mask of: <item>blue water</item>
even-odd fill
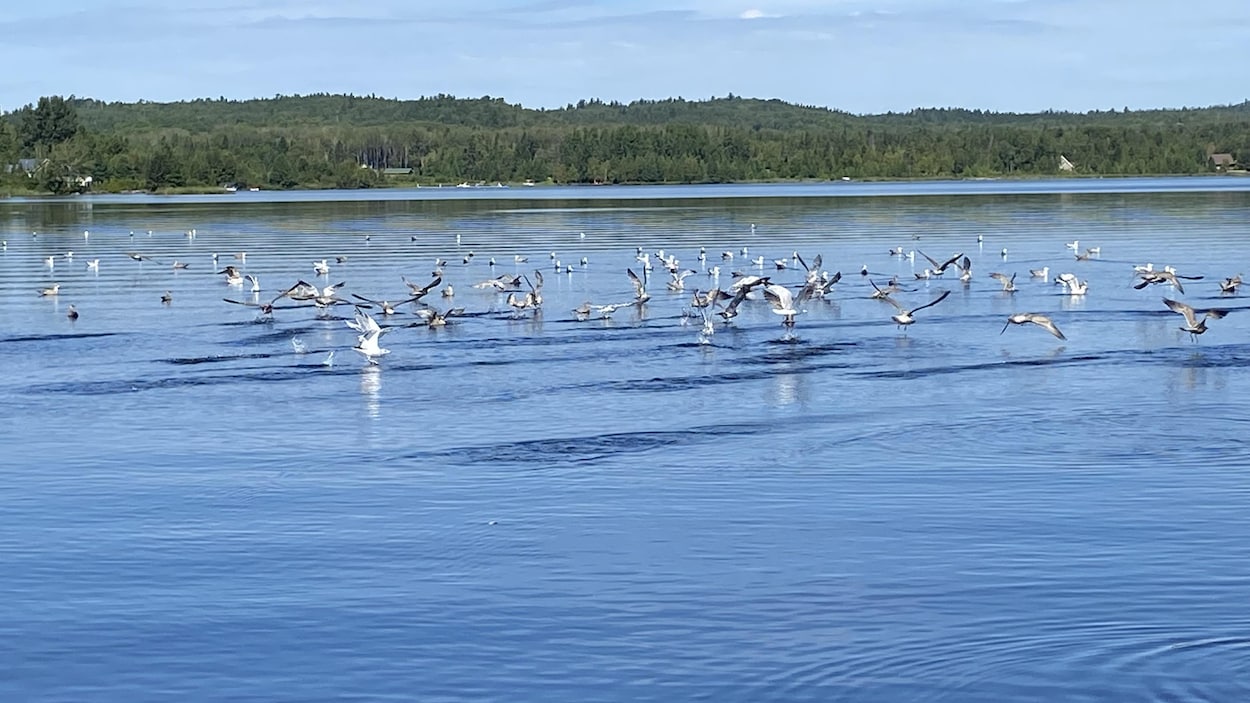
[[[1245,700],[1250,693],[1250,446],[1250,315],[1244,295],[1221,296],[1216,282],[1246,269],[1250,180],[1225,178],[1147,180],[713,187],[444,189],[454,197],[425,197],[428,191],[0,201],[0,515],[0,701],[621,700],[816,701]],[[407,280],[428,282],[437,256],[456,295],[425,300],[466,310],[443,330],[420,327],[410,305],[382,322],[387,354],[374,366],[353,351],[350,305],[325,313],[286,302],[266,321],[240,302],[266,301],[298,280],[346,283],[341,295],[401,300]],[[809,301],[791,331],[759,300],[706,336],[688,308],[689,296],[740,269],[797,286],[803,269],[775,270],[796,251],[845,276],[825,301]],[[645,306],[579,322],[573,307],[629,300],[637,247],[674,254],[698,271],[677,294],[657,264]],[[501,296],[471,287],[486,277],[544,271],[542,313],[515,314]],[[908,308],[953,291],[902,332],[869,293],[897,274]],[[928,262],[889,255],[895,245],[945,258],[962,251],[973,260],[974,279],[914,279]],[[1193,342],[1161,297],[1233,311]],[[1204,279],[1135,291],[1133,266],[1148,263]],[[1002,330],[1009,313],[1046,312],[1068,337],[1065,342],[1030,324]],[[259,277],[263,293],[228,285],[214,272],[231,263]],[[1062,296],[1052,277],[1069,270],[1091,283],[1085,297]],[[989,272],[1016,273],[1017,293],[1004,294]],[[1102,254],[1080,262],[1064,244],[1076,239]],[[328,279],[311,270],[323,258],[332,266]],[[556,273],[551,252],[574,273]],[[1051,281],[1028,276],[1048,264]],[[59,281],[59,296],[35,293]]]

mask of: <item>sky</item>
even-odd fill
[[[14,4],[0,14],[0,111],[11,111],[46,95],[74,95],[108,101],[164,101],[224,97],[235,99],[327,92],[409,99],[443,93],[467,98],[488,95],[530,107],[558,107],[584,99],[618,100],[738,96],[776,99],[863,114],[927,107],[958,107],[1006,112],[1192,107],[1238,103],[1250,98],[1250,0],[610,0],[60,0]]]

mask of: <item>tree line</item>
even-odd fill
[[[319,94],[250,100],[199,100],[170,103],[111,103],[54,95],[0,116],[0,190],[163,190],[233,185],[272,188],[358,188],[397,184],[478,182],[629,183],[692,183],[802,179],[872,179],[949,178],[1056,175],[1064,158],[1078,175],[1142,175],[1193,174],[1211,171],[1211,153],[1230,153],[1240,164],[1250,160],[1250,104],[1171,110],[1016,114],[954,109],[929,109],[879,115],[855,115],[831,109],[731,96],[706,100],[673,99],[622,104],[590,100],[553,110],[530,109],[495,98],[462,99],[443,95],[407,101],[365,96]]]

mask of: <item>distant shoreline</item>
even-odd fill
[[[149,196],[175,197],[184,196],[245,196],[251,193],[384,192],[409,191],[497,192],[505,190],[521,193],[548,190],[553,188],[587,190],[602,188],[690,187],[793,185],[834,186],[861,184],[883,185],[898,184],[1003,182],[1023,183],[1034,182],[1053,182],[1122,181],[1134,179],[1172,179],[1201,180],[1250,176],[1250,171],[1234,170],[1218,173],[1190,174],[1038,175],[1020,175],[959,178],[939,177],[838,179],[785,179],[700,183],[685,182],[583,183],[514,183],[462,185],[458,184],[427,184],[397,183],[368,188],[333,188],[299,187],[285,189],[265,187],[229,190],[223,187],[187,187],[155,190],[95,191],[57,195],[36,191],[0,193],[2,199],[17,198],[37,200],[59,200],[96,197]]]
[[[840,181],[815,180],[682,184],[612,184],[601,186],[586,184],[549,184],[531,187],[410,187],[402,186],[353,189],[305,188],[228,192],[216,188],[194,192],[99,192],[60,196],[39,193],[0,195],[0,202],[21,203],[97,202],[102,204],[136,202],[191,202],[247,205],[265,203],[401,201],[408,200],[455,202],[480,201],[532,201],[640,199],[805,198],[1007,196],[1158,193],[1231,193],[1250,192],[1250,179],[1234,177],[1241,174],[1209,174],[1235,176],[1228,178],[1214,178],[1203,175],[1134,176],[992,177],[957,179],[888,179]]]

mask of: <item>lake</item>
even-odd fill
[[[0,699],[17,701],[622,700],[800,701],[1243,700],[1250,696],[1250,311],[1244,294],[1222,295],[1218,281],[1250,269],[1250,178],[1190,178],[656,187],[490,188],[0,200],[0,398],[0,563]],[[465,310],[444,328],[427,328],[408,303],[391,317],[371,310],[385,331],[376,365],[354,351],[353,308],[277,300],[271,318],[257,309],[299,281],[345,284],[337,295],[397,302],[431,279],[438,258],[448,261],[425,303]],[[728,323],[713,315],[710,335],[690,303],[694,291],[730,287],[732,271],[764,276],[795,292],[818,254],[842,278],[824,299],[805,300],[790,330],[756,291]],[[541,311],[513,311],[503,294],[472,284],[522,273],[521,296],[542,272]],[[1162,298],[1231,311],[1195,341]],[[632,302],[640,250],[651,259],[647,303],[579,320],[575,307]],[[950,294],[899,330],[891,304],[869,296],[894,276],[904,310]],[[972,261],[972,280],[914,275],[962,252]],[[1195,277],[1134,289],[1144,265]],[[658,250],[696,271],[672,293]],[[1035,324],[1003,326],[1022,311],[1048,315],[1066,340]],[[1068,271],[1089,282],[1087,295],[1066,295],[1054,278]],[[260,293],[224,281],[227,264],[259,279]],[[1016,276],[1008,294],[990,272]]]

